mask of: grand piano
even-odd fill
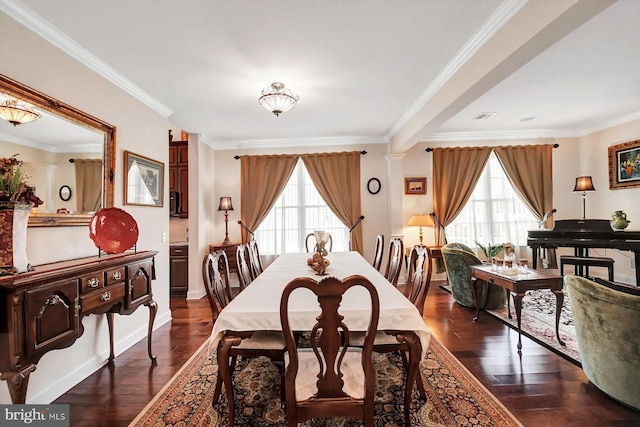
[[[634,251],[635,259],[636,285],[640,287],[640,231],[613,231],[608,220],[598,219],[589,219],[581,220],[570,219],[555,221],[554,230],[532,230],[528,231],[527,245],[533,249],[533,269],[537,268],[537,263],[540,248],[573,247],[576,256],[588,256],[590,248],[610,248],[625,251]]]

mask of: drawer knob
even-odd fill
[[[99,285],[99,279],[94,277],[92,277],[87,281],[87,285],[92,288],[97,288]]]
[[[110,300],[111,298],[111,293],[110,291],[106,291],[100,296],[100,300],[105,302]]]
[[[116,271],[112,273],[112,278],[115,280],[120,280],[122,279],[122,275],[120,271]]]

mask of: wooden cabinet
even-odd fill
[[[179,217],[184,218],[188,218],[188,203],[189,199],[188,190],[188,141],[176,141],[169,144],[169,184],[170,192],[177,192],[179,201]]]
[[[151,360],[156,361],[151,351],[152,328],[158,306],[153,299],[151,285],[154,278],[154,258],[158,251],[144,251],[84,258],[35,266],[32,272],[0,277],[0,371],[9,388],[13,404],[25,404],[29,376],[36,368],[36,364],[44,354],[51,350],[69,347],[83,334],[82,318],[91,314],[106,314],[109,329],[110,345],[109,363],[114,359],[113,314],[130,314],[143,304],[149,308],[148,351]]]
[[[175,297],[182,297],[186,296],[188,289],[188,245],[172,245],[170,248],[170,296]]]

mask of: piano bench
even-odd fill
[[[588,257],[566,256],[560,256],[560,274],[564,276],[564,268],[565,264],[572,265],[575,267],[579,267],[578,271],[582,271],[583,266],[585,269],[585,277],[588,277],[589,271],[589,267],[606,267],[608,270],[608,280],[613,281],[614,279],[614,259],[607,257]]]

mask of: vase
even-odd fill
[[[30,215],[31,205],[26,202],[10,202],[0,201],[0,275],[13,274],[26,272],[32,270],[27,257],[27,231],[29,215]]]
[[[613,213],[610,223],[611,226],[614,231],[622,231],[627,227],[630,222],[626,217],[626,212],[619,210]]]

